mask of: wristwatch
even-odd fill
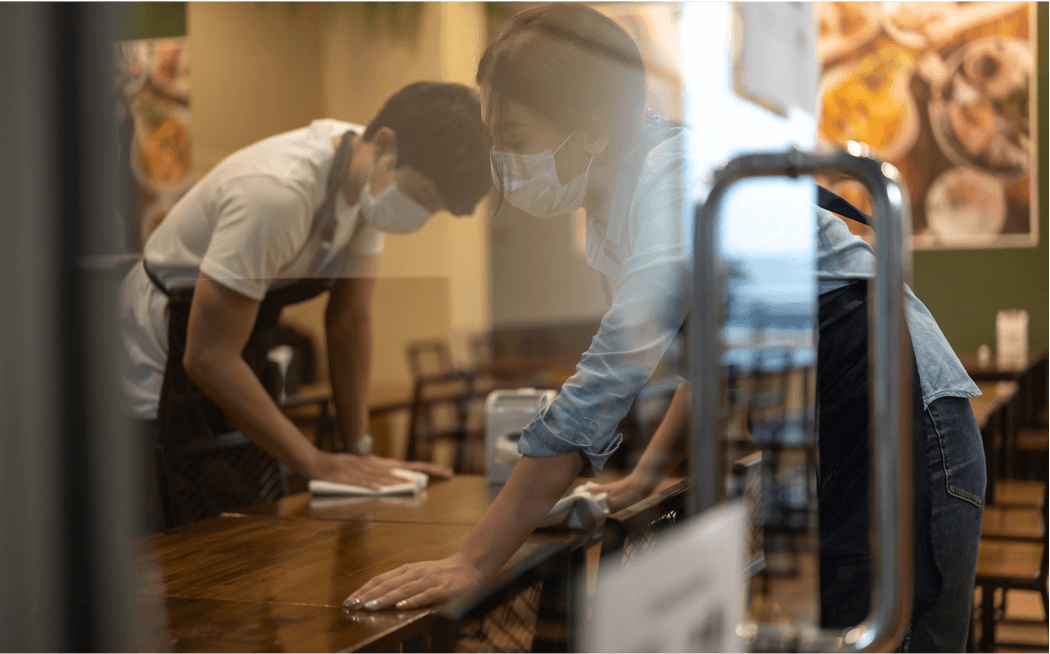
[[[366,434],[350,445],[349,449],[353,453],[359,455],[367,455],[374,454],[374,440],[371,435]]]

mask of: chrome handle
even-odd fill
[[[691,470],[693,481],[690,502],[693,515],[713,506],[718,502],[718,437],[720,385],[703,382],[720,379],[722,301],[703,301],[722,297],[723,283],[719,251],[719,209],[730,185],[749,177],[795,177],[817,173],[844,172],[862,181],[872,196],[877,243],[873,301],[869,301],[869,325],[874,321],[869,344],[873,431],[874,469],[870,491],[873,500],[875,525],[896,525],[895,529],[872,529],[872,550],[877,554],[870,613],[859,625],[842,631],[760,624],[744,625],[745,636],[752,648],[775,651],[832,651],[851,652],[892,649],[902,638],[910,618],[912,604],[911,441],[911,371],[904,311],[904,283],[911,275],[911,248],[905,237],[911,235],[910,205],[899,172],[891,165],[875,160],[864,145],[850,142],[849,151],[811,153],[793,150],[783,153],[760,153],[737,156],[716,172],[714,185],[704,204],[696,209],[694,228],[694,286],[690,335],[693,349]]]

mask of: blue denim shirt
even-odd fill
[[[636,183],[618,178],[608,222],[588,224],[587,262],[615,281],[611,306],[572,376],[550,404],[543,403],[519,439],[519,453],[532,456],[547,456],[578,450],[585,454],[584,476],[595,476],[623,439],[614,430],[648,380],[686,317],[691,264],[684,218],[687,202],[705,197],[712,181],[711,173],[728,159],[725,149],[690,132],[680,131],[650,150],[639,166],[624,166],[619,176],[636,175]],[[928,311],[908,289],[906,314],[918,363],[925,405],[942,396],[970,397],[979,394]],[[843,221],[827,211],[818,209],[818,291],[824,293],[849,282],[842,278],[864,279],[873,276],[875,262],[873,250],[861,239],[850,234]]]

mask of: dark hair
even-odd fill
[[[557,2],[526,9],[511,17],[497,37],[485,51],[479,63],[476,80],[489,94],[487,111],[491,127],[500,124],[502,100],[513,99],[535,110],[565,133],[582,126],[610,138],[609,155],[618,156],[637,144],[643,131],[646,94],[646,79],[643,60],[636,44],[624,29],[597,10],[582,4]]]
[[[389,98],[365,130],[363,140],[371,142],[379,128],[388,127],[396,133],[398,152],[396,167],[410,166],[433,181],[446,207],[454,215],[469,215],[492,186],[489,159],[490,141],[482,118],[480,102],[475,92],[460,83],[417,82],[405,87]]]

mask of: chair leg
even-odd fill
[[[282,493],[282,497],[288,497],[290,494],[290,490],[286,466],[281,461],[277,462]]]
[[[994,600],[994,594],[995,588],[989,585],[982,586],[982,605],[981,609],[982,625],[982,631],[979,649],[982,652],[992,652],[994,649],[995,611]]]

